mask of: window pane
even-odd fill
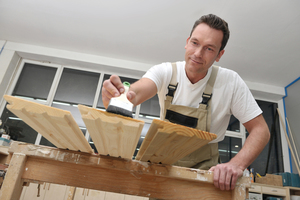
[[[155,96],[150,99],[149,99],[141,104],[140,113],[141,116],[139,117],[146,118],[150,118],[150,119],[154,117],[159,118],[160,114],[160,107],[157,93]]]
[[[238,153],[242,146],[242,140],[241,138],[237,138],[225,136],[224,140],[218,143],[219,147],[219,152],[220,158],[222,163],[225,163],[229,161]]]
[[[12,140],[24,142],[34,144],[37,136],[37,132],[20,119],[12,113],[5,107],[1,117],[2,123],[1,128],[3,128],[7,134],[9,134]]]
[[[52,67],[48,67],[40,65],[31,64],[29,63],[25,63],[19,78],[15,87],[12,95],[16,96],[20,96],[31,97],[41,99],[47,99],[55,74],[57,69]]]
[[[86,72],[84,71],[69,69],[65,68],[59,83],[53,102],[52,107],[58,108],[63,110],[70,111],[74,119],[85,136],[86,131],[86,127],[82,119],[80,112],[78,108],[78,104],[86,105],[92,107],[100,75],[99,73]],[[40,144],[48,146],[54,146],[46,138],[42,137]]]
[[[102,92],[100,92],[99,99],[98,98],[97,108],[101,109],[105,109],[103,104],[102,97]],[[120,76],[121,81],[124,82],[126,81],[130,83],[131,84],[132,84],[138,80],[139,79],[135,79],[126,77],[122,77]],[[111,75],[107,74],[105,74],[103,80],[102,84],[103,86],[103,82],[108,79],[109,79]],[[136,108],[134,106],[133,113],[135,113]]]
[[[71,113],[71,114],[78,125],[85,136],[86,131],[86,127],[83,121],[79,110],[77,106],[73,104],[73,105],[65,103],[61,103],[53,102],[52,107],[58,108],[63,110],[70,111]],[[54,145],[45,138],[43,136],[40,143],[40,145],[50,146],[54,147]]]
[[[236,132],[240,132],[240,124],[239,120],[232,115],[231,116],[228,126],[227,130]]]
[[[133,158],[134,160],[138,152],[145,137],[151,125],[151,123],[145,123],[141,133],[141,135],[138,142],[136,149],[133,156]]]
[[[65,68],[63,71],[62,76],[59,83],[54,99],[54,101],[75,104],[81,104],[89,106],[92,106],[93,104],[94,99],[99,79],[100,75],[99,73],[95,73]]]
[[[94,153],[98,153],[98,152],[91,137],[90,136],[88,141],[91,147],[94,151]]]
[[[257,100],[257,102],[260,107],[263,111],[263,115],[268,126],[271,134],[271,136],[270,140],[262,152],[257,158],[249,167],[250,168],[254,168],[254,172],[257,173],[256,172],[260,174],[260,175],[264,175],[267,173],[271,173],[269,174],[284,172],[283,166],[282,153],[282,149],[280,131],[279,118],[275,116],[276,111],[277,107],[278,107],[276,103],[261,101]],[[246,137],[248,137],[249,133],[247,131],[246,133]],[[267,166],[268,164],[268,169],[266,170]]]

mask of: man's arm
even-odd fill
[[[220,164],[211,168],[210,171],[214,171],[214,185],[222,190],[227,190],[234,189],[236,182],[239,177],[243,175],[243,171],[254,161],[264,148],[268,142],[270,137],[270,133],[267,125],[262,115],[260,115],[255,118],[243,124],[248,131],[249,135],[245,142],[243,147],[235,157],[231,159],[228,163]]]
[[[157,88],[155,83],[150,79],[146,78],[142,78],[133,84],[132,83],[128,92],[127,91],[127,96],[128,100],[132,102],[135,106],[140,104],[150,98],[154,96],[157,92]],[[102,89],[102,97],[103,105],[104,105],[106,109],[109,103],[109,102],[112,97],[117,97],[125,91],[124,87],[119,77],[113,74],[110,78],[104,81]]]

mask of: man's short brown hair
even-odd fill
[[[223,37],[221,45],[220,51],[224,49],[228,41],[230,33],[228,26],[228,23],[224,20],[217,16],[213,14],[209,14],[203,16],[195,22],[192,30],[190,36],[191,36],[194,30],[199,24],[204,23],[211,27],[212,28],[217,30],[221,30],[223,33]]]

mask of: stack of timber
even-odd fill
[[[215,134],[203,131],[172,123],[154,119],[142,144],[137,156],[136,155],[136,160],[147,161],[154,163],[171,164],[175,163],[175,162],[205,145],[217,137]]]
[[[99,154],[125,158],[131,159],[133,155],[142,131],[144,125],[144,121],[142,121],[103,111],[81,105],[78,105],[83,120],[96,147]]]
[[[59,148],[92,153],[92,149],[69,111],[59,109],[43,105],[11,96],[5,95],[4,98],[9,102],[8,109],[51,142],[54,145]],[[135,160],[148,161],[153,163],[172,164],[189,154],[200,148],[217,137],[217,135],[203,131],[172,123],[154,119],[143,142]],[[78,105],[83,120],[99,154],[131,159],[133,155],[144,125],[143,121],[138,120],[110,113],[85,106]]]
[[[7,109],[23,120],[26,123],[43,136],[54,145],[59,148],[92,153],[93,151],[76,122],[69,111],[62,110],[33,102],[25,100],[12,96],[4,95],[5,100],[8,102]]]

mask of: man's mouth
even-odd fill
[[[199,64],[203,64],[203,62],[202,61],[198,61],[194,59],[191,58],[191,60],[195,63]]]

